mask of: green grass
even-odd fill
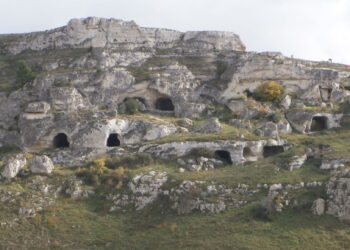
[[[196,213],[185,216],[180,216],[171,213],[161,214],[147,209],[141,212],[120,212],[113,214],[106,212],[101,200],[77,201],[66,199],[40,214],[35,218],[22,220],[18,227],[2,229],[0,233],[0,246],[4,248],[10,246],[17,249],[24,246],[29,249],[140,249],[346,249],[350,243],[350,227],[334,218],[327,216],[318,217],[306,211],[285,211],[281,214],[274,215],[271,222],[256,220],[251,217],[250,206],[239,209],[232,209],[218,215],[204,215]]]

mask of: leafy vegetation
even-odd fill
[[[133,115],[139,112],[139,105],[135,98],[127,98],[125,102],[126,109],[126,113],[130,115]]]
[[[22,85],[23,85],[26,83],[33,81],[36,75],[24,60],[20,60],[17,62],[16,71],[16,81]]]
[[[283,87],[281,85],[274,81],[269,81],[261,84],[254,92],[254,96],[257,100],[264,101],[275,101],[281,99],[283,95],[284,91]]]

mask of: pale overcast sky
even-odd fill
[[[326,60],[331,57],[334,62],[339,62],[350,64],[350,0],[0,0],[0,33],[16,33],[36,31],[49,29],[65,25],[72,18],[77,18],[91,16],[132,20],[144,27],[158,27],[176,29],[181,31],[194,30],[219,30],[232,31],[238,34],[246,45],[248,51],[280,51],[287,56],[294,55],[294,57],[316,60]]]

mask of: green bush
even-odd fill
[[[139,112],[139,105],[135,98],[127,98],[125,102],[126,109],[126,113],[131,114],[131,115],[135,114]]]
[[[213,150],[206,148],[196,148],[194,149],[193,149],[185,156],[189,157],[200,158],[198,157],[215,158],[215,154]]]
[[[258,88],[255,89],[254,94],[254,98],[260,101],[273,101],[280,100],[283,96],[284,90],[282,86],[276,82],[274,81],[263,82]]]
[[[78,171],[77,176],[84,179],[86,183],[91,185],[98,186],[102,185],[110,187],[114,187],[118,189],[122,187],[123,183],[125,183],[129,178],[127,172],[127,170],[122,167],[119,167],[113,170],[106,167],[106,160],[102,158],[101,159],[97,159],[90,163],[87,168]]]
[[[119,167],[129,168],[132,169],[150,165],[154,163],[152,156],[146,153],[137,153],[139,154],[121,156],[117,157],[110,158],[106,160],[106,167],[110,169],[115,169]]]
[[[277,123],[282,120],[282,116],[280,112],[274,112],[267,116],[267,119],[273,122]]]
[[[28,82],[29,82],[33,81],[36,75],[29,66],[24,60],[20,60],[17,62],[16,71],[16,81],[22,85]]]

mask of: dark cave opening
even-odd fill
[[[114,133],[110,134],[107,140],[107,147],[115,147],[120,146],[120,141],[118,137],[118,134]]]
[[[282,146],[264,146],[263,151],[263,156],[264,158],[272,156],[277,154],[285,152],[284,151],[284,147]]]
[[[324,116],[316,116],[312,118],[312,120],[310,130],[312,132],[321,131],[328,128],[327,127],[328,118]]]
[[[230,153],[228,151],[224,150],[216,150],[215,153],[216,156],[225,163],[227,164],[231,164],[233,163],[231,157]]]
[[[63,133],[60,133],[56,135],[53,140],[53,146],[56,148],[68,148],[70,145],[70,143],[69,143],[67,135]]]
[[[172,100],[169,98],[159,98],[156,100],[155,107],[157,109],[163,111],[174,111],[175,108],[174,107]]]
[[[248,147],[244,147],[243,152],[243,157],[247,159],[252,158],[250,157],[255,157],[255,155],[252,150]]]

